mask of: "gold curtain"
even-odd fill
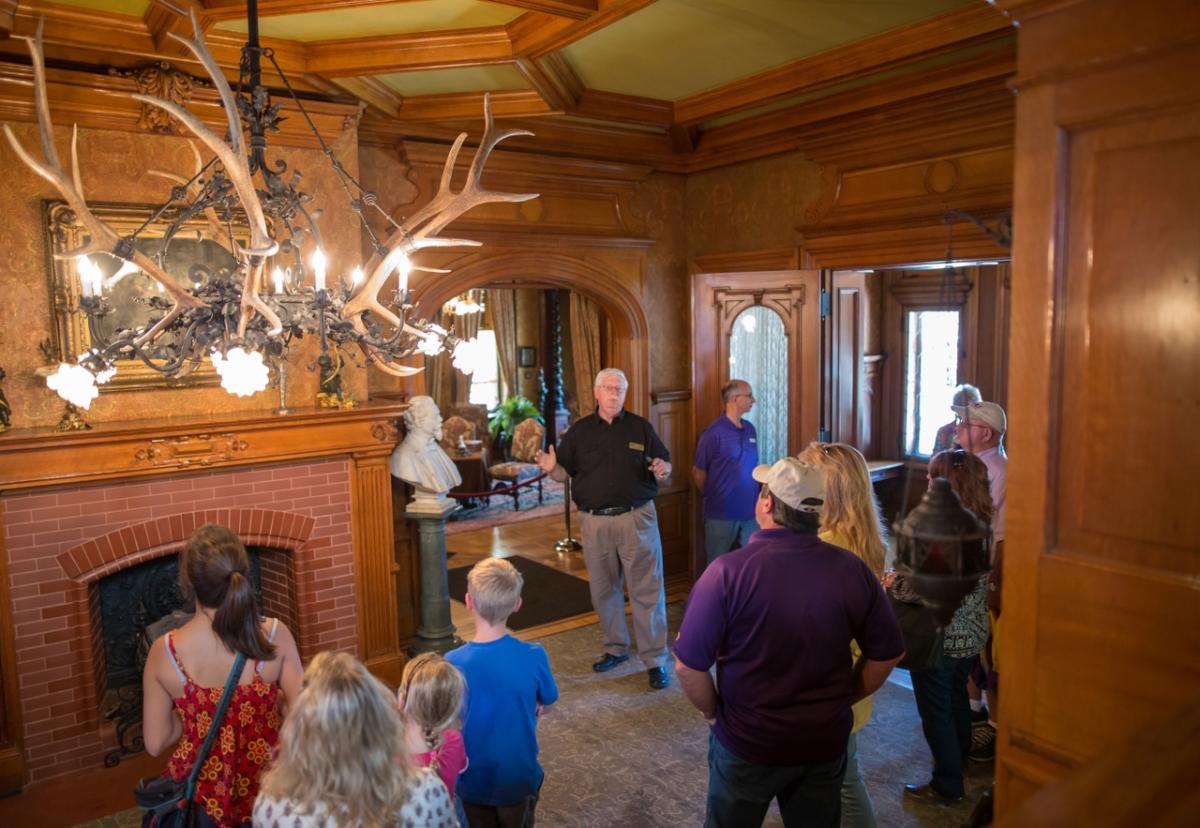
[[[601,368],[600,311],[596,304],[584,296],[572,291],[570,295],[570,331],[572,347],[572,359],[575,377],[575,390],[580,416],[585,416],[594,410],[595,402],[593,391],[594,379]]]
[[[515,291],[511,289],[488,289],[487,293],[488,305],[495,333],[499,360],[501,392],[501,402],[516,393],[519,386],[517,379],[518,370],[515,338],[516,334],[516,314]]]

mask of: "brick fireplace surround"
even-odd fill
[[[0,435],[0,685],[4,700],[0,731],[0,792],[97,765],[116,744],[113,725],[102,716],[105,668],[99,617],[99,582],[108,575],[153,558],[177,553],[194,527],[213,522],[234,528],[248,544],[273,550],[262,566],[264,608],[291,624],[304,660],[325,649],[358,653],[379,675],[395,683],[403,660],[402,645],[412,634],[416,608],[406,543],[398,555],[393,530],[391,479],[386,465],[397,436],[394,422],[404,408],[392,405],[347,412],[315,412],[229,423],[114,424],[86,434],[61,434],[39,430]]]

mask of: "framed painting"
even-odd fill
[[[203,216],[186,223],[162,252],[167,221],[146,222],[156,209],[150,205],[98,203],[90,205],[94,214],[123,237],[136,232],[135,245],[142,252],[157,260],[183,287],[197,287],[207,278],[230,278],[236,269],[236,261],[227,248],[211,237],[211,231]],[[78,308],[82,292],[79,263],[74,257],[64,259],[57,256],[79,248],[89,240],[88,232],[67,203],[56,200],[44,201],[48,289],[53,326],[53,345],[63,361],[70,362],[93,346],[87,316]],[[120,276],[121,259],[103,252],[88,255],[103,277],[104,292],[110,311],[101,320],[104,332],[143,326],[157,313],[146,303],[151,297],[164,294],[160,285],[138,270]],[[116,374],[110,382],[100,386],[101,393],[187,386],[215,386],[220,380],[207,357],[193,371],[181,377],[167,377],[138,359],[118,360]],[[233,236],[238,242],[247,242],[249,233],[243,221],[230,225]]]

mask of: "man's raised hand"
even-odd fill
[[[555,448],[553,445],[547,447],[546,451],[539,450],[535,455],[535,462],[544,472],[549,473],[556,467],[557,463]]]

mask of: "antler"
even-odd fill
[[[135,94],[134,99],[163,110],[173,116],[214,152],[235,188],[248,221],[250,232],[250,247],[244,249],[246,275],[241,298],[241,310],[237,334],[241,338],[256,311],[269,321],[272,333],[283,329],[279,317],[259,296],[265,259],[278,251],[278,244],[269,234],[263,209],[254,186],[235,97],[218,64],[207,47],[194,7],[189,11],[196,39],[190,40],[174,33],[169,36],[189,49],[204,67],[221,97],[228,124],[229,143],[218,136],[191,112],[173,102],[151,96]]]
[[[71,147],[72,173],[69,177],[62,165],[55,147],[47,93],[42,36],[44,21],[39,21],[35,37],[22,37],[28,44],[34,73],[36,110],[44,160],[40,161],[32,156],[18,140],[8,125],[3,125],[3,131],[10,145],[24,163],[55,187],[90,234],[90,241],[78,249],[65,253],[56,254],[57,258],[64,259],[92,253],[105,252],[131,262],[162,286],[175,302],[172,308],[153,326],[136,340],[139,347],[154,338],[187,309],[204,307],[204,303],[180,287],[170,275],[148,256],[134,248],[126,249],[117,233],[95,215],[87,205],[79,173],[77,148],[78,130],[73,128]]]
[[[491,152],[504,139],[533,134],[523,129],[497,131],[490,106],[490,95],[484,96],[485,131],[471,164],[462,190],[455,194],[450,188],[458,155],[467,138],[467,133],[459,133],[446,159],[437,193],[426,205],[405,220],[385,242],[386,255],[375,254],[364,268],[371,274],[362,287],[343,307],[342,316],[349,321],[360,335],[367,335],[367,329],[362,315],[371,311],[398,329],[403,326],[407,333],[420,336],[422,332],[406,325],[379,301],[378,294],[389,275],[403,259],[424,248],[480,246],[480,242],[464,239],[434,237],[455,219],[478,205],[498,202],[517,203],[536,198],[536,193],[519,194],[490,191],[483,188],[481,182],[482,171]],[[406,376],[421,370],[398,366],[388,366],[378,363],[380,369],[398,376]]]

